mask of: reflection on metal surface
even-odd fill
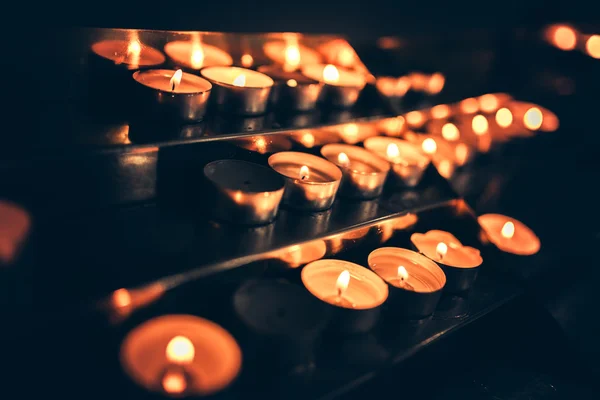
[[[334,255],[344,250],[351,248],[365,238],[369,232],[370,227],[364,227],[356,229],[350,231],[330,236],[325,239],[327,246],[327,255]]]
[[[337,133],[342,140],[344,142],[348,144],[355,144],[363,141],[368,138],[373,136],[377,136],[378,133],[376,125],[373,123],[351,123],[347,124],[332,126],[326,129],[330,131]]]
[[[258,136],[246,137],[232,140],[232,143],[244,149],[263,154],[270,154],[282,151],[286,151],[291,149],[292,145],[291,141],[285,135],[262,135]]]
[[[158,300],[165,292],[166,288],[162,283],[158,282],[140,288],[128,289],[122,288],[114,291],[110,297],[108,303],[108,311],[110,319],[115,323],[120,322],[127,318],[135,311],[151,304]]]
[[[404,215],[397,217],[392,218],[377,224],[376,227],[378,236],[381,243],[385,243],[394,235],[395,231],[406,230],[413,226],[418,222],[418,218],[416,214],[409,213]]]
[[[315,240],[313,241],[307,242],[287,247],[276,251],[270,256],[278,259],[291,268],[297,268],[310,262],[320,259],[326,255],[326,243],[322,240]]]

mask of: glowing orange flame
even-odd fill
[[[166,393],[175,394],[180,394],[184,392],[187,388],[187,384],[185,376],[182,371],[169,371],[162,377],[162,387]]]
[[[432,118],[436,119],[440,119],[447,118],[450,114],[450,108],[448,105],[444,104],[434,106],[431,110],[431,114]]]
[[[507,221],[503,226],[501,230],[501,234],[504,238],[509,239],[511,239],[514,235],[515,231],[515,227],[513,222],[509,221]]]
[[[555,29],[551,39],[552,43],[558,48],[565,51],[572,50],[576,47],[576,43],[577,39],[575,30],[568,26],[560,26]]]
[[[126,307],[130,305],[132,300],[130,292],[126,289],[122,288],[113,292],[112,298],[112,302],[115,307],[120,308]]]
[[[511,112],[508,108],[502,108],[497,111],[495,116],[496,122],[500,127],[505,128],[509,127],[512,124],[513,120],[513,116]]]
[[[493,94],[484,94],[486,95],[482,95],[479,99],[479,107],[482,111],[487,112],[492,112],[498,109],[499,105],[499,101],[497,97]]]
[[[349,285],[350,281],[350,274],[348,270],[343,270],[345,271],[342,271],[337,279],[336,284],[336,289],[338,293],[338,296],[342,296],[347,289]]]
[[[188,364],[192,362],[195,356],[195,349],[193,344],[190,339],[184,336],[176,336],[171,339],[167,345],[166,350],[166,357],[169,362],[179,364]]]
[[[301,138],[301,140],[300,140],[303,145],[308,148],[312,148],[314,146],[315,142],[315,136],[310,133],[305,133]]]
[[[452,123],[447,123],[442,126],[442,134],[443,138],[449,141],[455,141],[459,139],[460,137],[460,133],[457,127]]]
[[[255,141],[256,147],[259,153],[266,153],[267,143],[265,139],[261,137],[262,138],[259,138]]]
[[[204,51],[201,45],[197,43],[194,43],[191,56],[191,61],[192,67],[195,69],[199,69],[203,67],[204,61],[205,56]]]
[[[432,138],[427,138],[422,142],[422,146],[421,146],[423,150],[426,154],[434,154],[437,150],[437,145],[436,141]]]
[[[171,79],[170,80],[170,86],[172,91],[174,91],[177,89],[181,82],[181,80],[183,76],[183,71],[179,68],[173,75]]]
[[[251,67],[253,65],[254,61],[253,57],[249,54],[243,54],[241,58],[241,65],[247,68]]]
[[[288,71],[297,69],[300,63],[301,59],[300,51],[297,45],[293,44],[289,44],[285,49],[285,60],[284,69],[288,70]]]
[[[425,121],[425,117],[423,113],[419,111],[411,111],[413,112],[408,112],[405,117],[407,123],[410,125],[417,127],[421,126]]]
[[[429,81],[427,85],[426,90],[429,94],[436,94],[441,92],[444,86],[445,82],[445,78],[443,74],[439,73],[434,73],[429,79]]]
[[[448,248],[446,244],[442,242],[441,242],[437,244],[436,249],[436,253],[440,259],[444,259],[442,258],[447,254]]]
[[[481,115],[476,115],[472,120],[472,128],[474,132],[478,135],[481,135],[487,132],[489,125],[487,120],[485,116]]]
[[[339,72],[337,68],[333,65],[329,64],[324,67],[323,72],[323,78],[324,82],[329,83],[337,83],[339,80]]]
[[[460,109],[463,113],[470,114],[474,113],[478,111],[479,104],[476,98],[468,98],[463,100],[460,103]]]
[[[403,281],[407,280],[409,276],[408,272],[404,266],[399,266],[397,272],[398,277]]]
[[[137,40],[133,40],[128,43],[127,52],[130,57],[139,57],[139,56],[141,52],[141,45],[139,41]]]
[[[342,153],[339,153],[337,159],[339,164],[343,166],[348,166],[350,162],[349,157],[344,152],[340,152]]]
[[[388,158],[388,159],[392,160],[398,157],[399,157],[400,153],[399,149],[396,143],[391,143],[387,145],[386,154]]]
[[[232,83],[234,86],[243,87],[246,85],[246,78],[245,74],[240,74],[234,79]]]
[[[305,165],[301,167],[299,172],[299,176],[301,180],[304,180],[309,178],[309,168]]]
[[[532,130],[537,130],[541,127],[543,120],[543,115],[540,109],[536,107],[532,107],[526,112],[523,118],[523,121],[526,128]]]
[[[292,87],[297,87],[297,81],[294,79],[290,79],[286,82],[287,86]]]
[[[588,54],[592,57],[596,59],[600,59],[600,35],[591,35],[586,42],[586,50]]]
[[[467,145],[463,143],[459,143],[456,147],[455,149],[455,153],[456,159],[459,165],[464,165],[466,162],[469,156],[469,149]]]

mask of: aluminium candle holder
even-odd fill
[[[276,65],[260,66],[257,70],[271,77],[275,83],[271,92],[271,102],[275,107],[288,110],[303,111],[307,111],[315,109],[323,88],[323,83],[305,76],[298,72],[293,71],[289,72]]]
[[[329,64],[328,65],[320,64],[304,65],[301,70],[303,75],[313,79],[324,83],[324,87],[321,93],[321,101],[325,104],[334,108],[346,109],[354,106],[358,99],[361,92],[366,84],[366,78],[362,73]]]
[[[220,218],[227,221],[247,225],[255,225],[268,224],[276,218],[279,207],[284,191],[284,180],[274,171],[260,165],[238,160],[219,160],[207,164],[204,168],[204,173],[215,189],[216,197],[215,214]]]

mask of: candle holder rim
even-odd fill
[[[339,167],[335,164],[326,159],[307,153],[291,151],[284,151],[273,154],[268,158],[268,162],[269,166],[275,170],[278,174],[288,179],[292,179],[297,182],[300,182],[305,185],[330,185],[333,183],[341,180],[343,174]],[[298,178],[293,178],[283,174],[279,173],[274,167],[276,164],[275,159],[281,157],[280,154],[292,154],[301,155],[304,157],[308,157],[314,160],[320,160],[317,162],[325,162],[336,168],[334,173],[336,176],[325,182],[319,182],[305,181]]]
[[[519,251],[515,252],[514,249],[511,249],[510,253],[515,255],[522,256],[529,256],[538,253],[541,247],[541,242],[539,238],[531,228],[521,221],[515,218],[501,214],[495,213],[488,213],[480,215],[476,218],[481,228],[485,233],[490,241],[495,246],[502,251],[508,251],[503,248],[505,246],[499,246],[489,233],[484,224],[479,221],[484,220],[488,217],[495,217],[504,219],[505,223],[509,221],[516,225],[518,225],[514,223],[517,222],[520,226],[520,230],[524,230],[530,234],[535,240],[536,245],[532,246],[537,250],[528,252],[524,251]]]
[[[273,193],[284,190],[285,182],[279,173],[265,166],[247,161],[232,159],[222,159],[213,161],[205,165],[203,169],[204,175],[214,184],[223,190],[240,191],[247,193],[257,194],[260,193]],[[222,185],[213,179],[211,174],[207,173],[208,169],[224,162],[231,164],[239,164],[243,166],[257,169],[262,171],[267,174],[272,175],[274,179],[277,179],[277,188],[270,190],[255,191],[247,189],[233,189]]]
[[[275,85],[275,81],[269,76],[261,72],[241,67],[231,66],[208,66],[200,69],[200,73],[204,79],[224,87],[237,88],[243,88],[251,90],[261,90],[271,88]],[[269,79],[270,80],[270,84],[262,86],[250,85],[238,86],[222,81],[218,79],[210,78],[205,75],[206,70],[210,69],[234,69],[239,70],[243,73],[259,74]]]
[[[412,234],[410,239],[413,246],[417,249],[419,253],[433,261],[438,264],[449,268],[460,269],[475,269],[480,267],[483,263],[483,259],[480,253],[480,250],[473,247],[464,245],[455,237],[460,244],[461,244],[462,248],[469,248],[477,251],[478,263],[474,265],[466,267],[457,265],[444,263],[438,260],[434,260],[425,255],[420,249],[418,245],[412,240],[415,235],[421,235],[425,236],[425,233],[416,232]]]
[[[175,72],[178,70],[162,69],[146,69],[135,71],[132,75],[134,80],[142,85],[159,92],[164,93],[168,95],[186,96],[196,96],[203,93],[209,94],[212,90],[213,85],[210,81],[199,76],[189,73],[182,71],[182,74],[186,74],[195,78],[199,78],[202,82],[202,84],[207,84],[210,86],[204,90],[186,93],[182,93],[171,91],[166,91],[162,89],[155,88],[147,85],[138,79],[139,76],[149,72],[163,72],[170,71]]]
[[[443,281],[438,289],[432,291],[426,292],[417,291],[413,290],[412,292],[416,293],[425,294],[432,294],[443,291],[444,288],[447,282],[447,278],[445,273],[441,267],[437,263],[421,253],[408,249],[403,249],[405,248],[386,246],[388,247],[380,247],[374,250],[368,255],[367,260],[369,267],[372,271],[376,273],[373,269],[371,263],[371,259],[374,254],[379,252],[383,250],[398,252],[405,254],[409,254],[418,257],[420,261],[425,263],[429,265],[435,271],[442,274]],[[400,289],[405,290],[392,284],[387,280],[385,278],[381,277],[387,284],[396,288]],[[430,270],[432,273],[434,272]]]
[[[382,159],[375,154],[363,148],[356,146],[348,144],[336,143],[330,143],[323,146],[320,151],[321,155],[329,161],[336,165],[341,169],[351,172],[355,174],[367,176],[375,176],[384,174],[388,173],[391,168],[390,163]],[[358,170],[343,166],[336,162],[329,159],[324,153],[326,148],[333,149],[331,148],[337,147],[352,148],[357,149],[362,152],[362,151],[366,152],[371,156],[377,157],[378,160],[385,162],[386,166],[384,167],[382,163],[381,167],[377,166],[378,171],[371,172],[367,172]]]

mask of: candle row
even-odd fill
[[[565,51],[569,51],[577,49],[595,59],[600,59],[600,34],[587,34],[579,32],[578,30],[571,26],[565,25],[553,25],[546,28],[544,34],[546,40],[555,47]]]

